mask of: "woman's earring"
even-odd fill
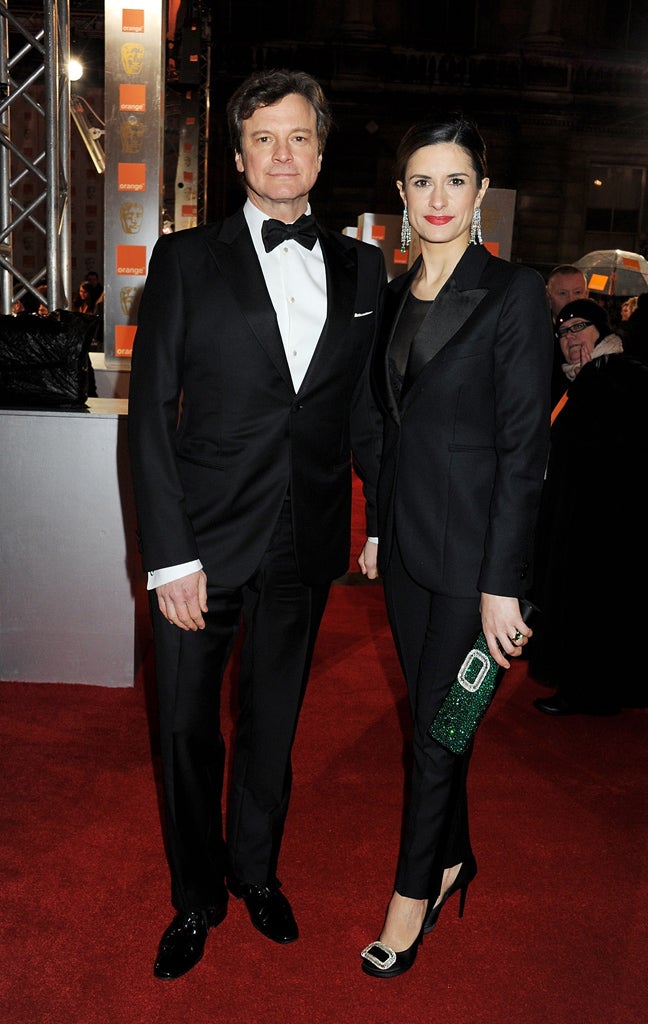
[[[411,227],[409,221],[407,207],[404,207],[402,220],[401,233],[401,244],[400,249],[401,253],[405,253],[409,248],[411,241]]]
[[[470,244],[482,244],[481,211],[479,207],[478,207],[473,210],[470,232]]]

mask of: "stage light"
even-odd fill
[[[71,58],[68,63],[68,77],[71,82],[79,81],[82,77],[84,72],[83,64],[76,58]]]

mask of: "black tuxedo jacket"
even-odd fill
[[[347,571],[350,545],[351,451],[358,473],[367,480],[368,529],[376,530],[374,500],[380,440],[371,406],[368,368],[380,311],[385,275],[384,258],[378,248],[321,228],[317,228],[327,270],[328,316],[303,384],[295,394],[275,314],[243,212],[221,222],[160,237],[154,248],[140,305],[132,361],[129,401],[129,443],[143,563],[147,571],[200,558],[212,584],[236,588],[253,574],[268,544],[288,488],[291,494],[296,554],[303,582],[313,584],[329,581]]]
[[[521,597],[528,587],[533,532],[549,444],[550,384],[553,338],[544,282],[536,271],[495,258],[484,247],[470,245],[428,312],[412,343],[400,400],[396,401],[389,379],[389,349],[395,326],[419,263],[389,285],[374,369],[375,388],[385,414],[384,448],[379,486],[379,568],[386,571],[396,530],[405,566],[416,581],[434,591],[457,597],[475,596],[476,591]]]

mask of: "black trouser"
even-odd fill
[[[152,595],[166,816],[167,851],[172,881],[172,903],[181,911],[219,904],[223,897],[225,875],[237,882],[263,885],[274,880],[291,788],[291,753],[318,630],[328,597],[329,584],[309,588],[300,582],[294,557],[290,505],[286,500],[270,545],[256,574],[242,587],[232,590],[215,587],[208,578],[208,609],[205,629],[188,633],[169,624],[158,611],[156,595]],[[232,765],[227,821],[227,851],[223,838],[222,805],[225,750],[220,723],[220,691],[223,677],[243,615],[244,628],[238,687],[239,709]]]
[[[479,598],[454,598],[431,592],[414,581],[403,566],[399,550],[395,544],[389,567],[384,575],[384,587],[390,624],[407,684],[413,721],[413,741],[410,790],[394,888],[402,895],[419,899],[434,899],[438,896],[443,870],[467,859],[471,853],[468,820],[466,781],[472,746],[461,756],[450,753],[427,734],[427,730],[456,675],[480,628]]]

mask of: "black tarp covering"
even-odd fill
[[[44,317],[33,314],[0,315],[0,405],[34,407],[75,408],[83,407],[89,395],[95,393],[92,383],[89,349],[97,328],[97,317],[64,310],[58,310]]]

